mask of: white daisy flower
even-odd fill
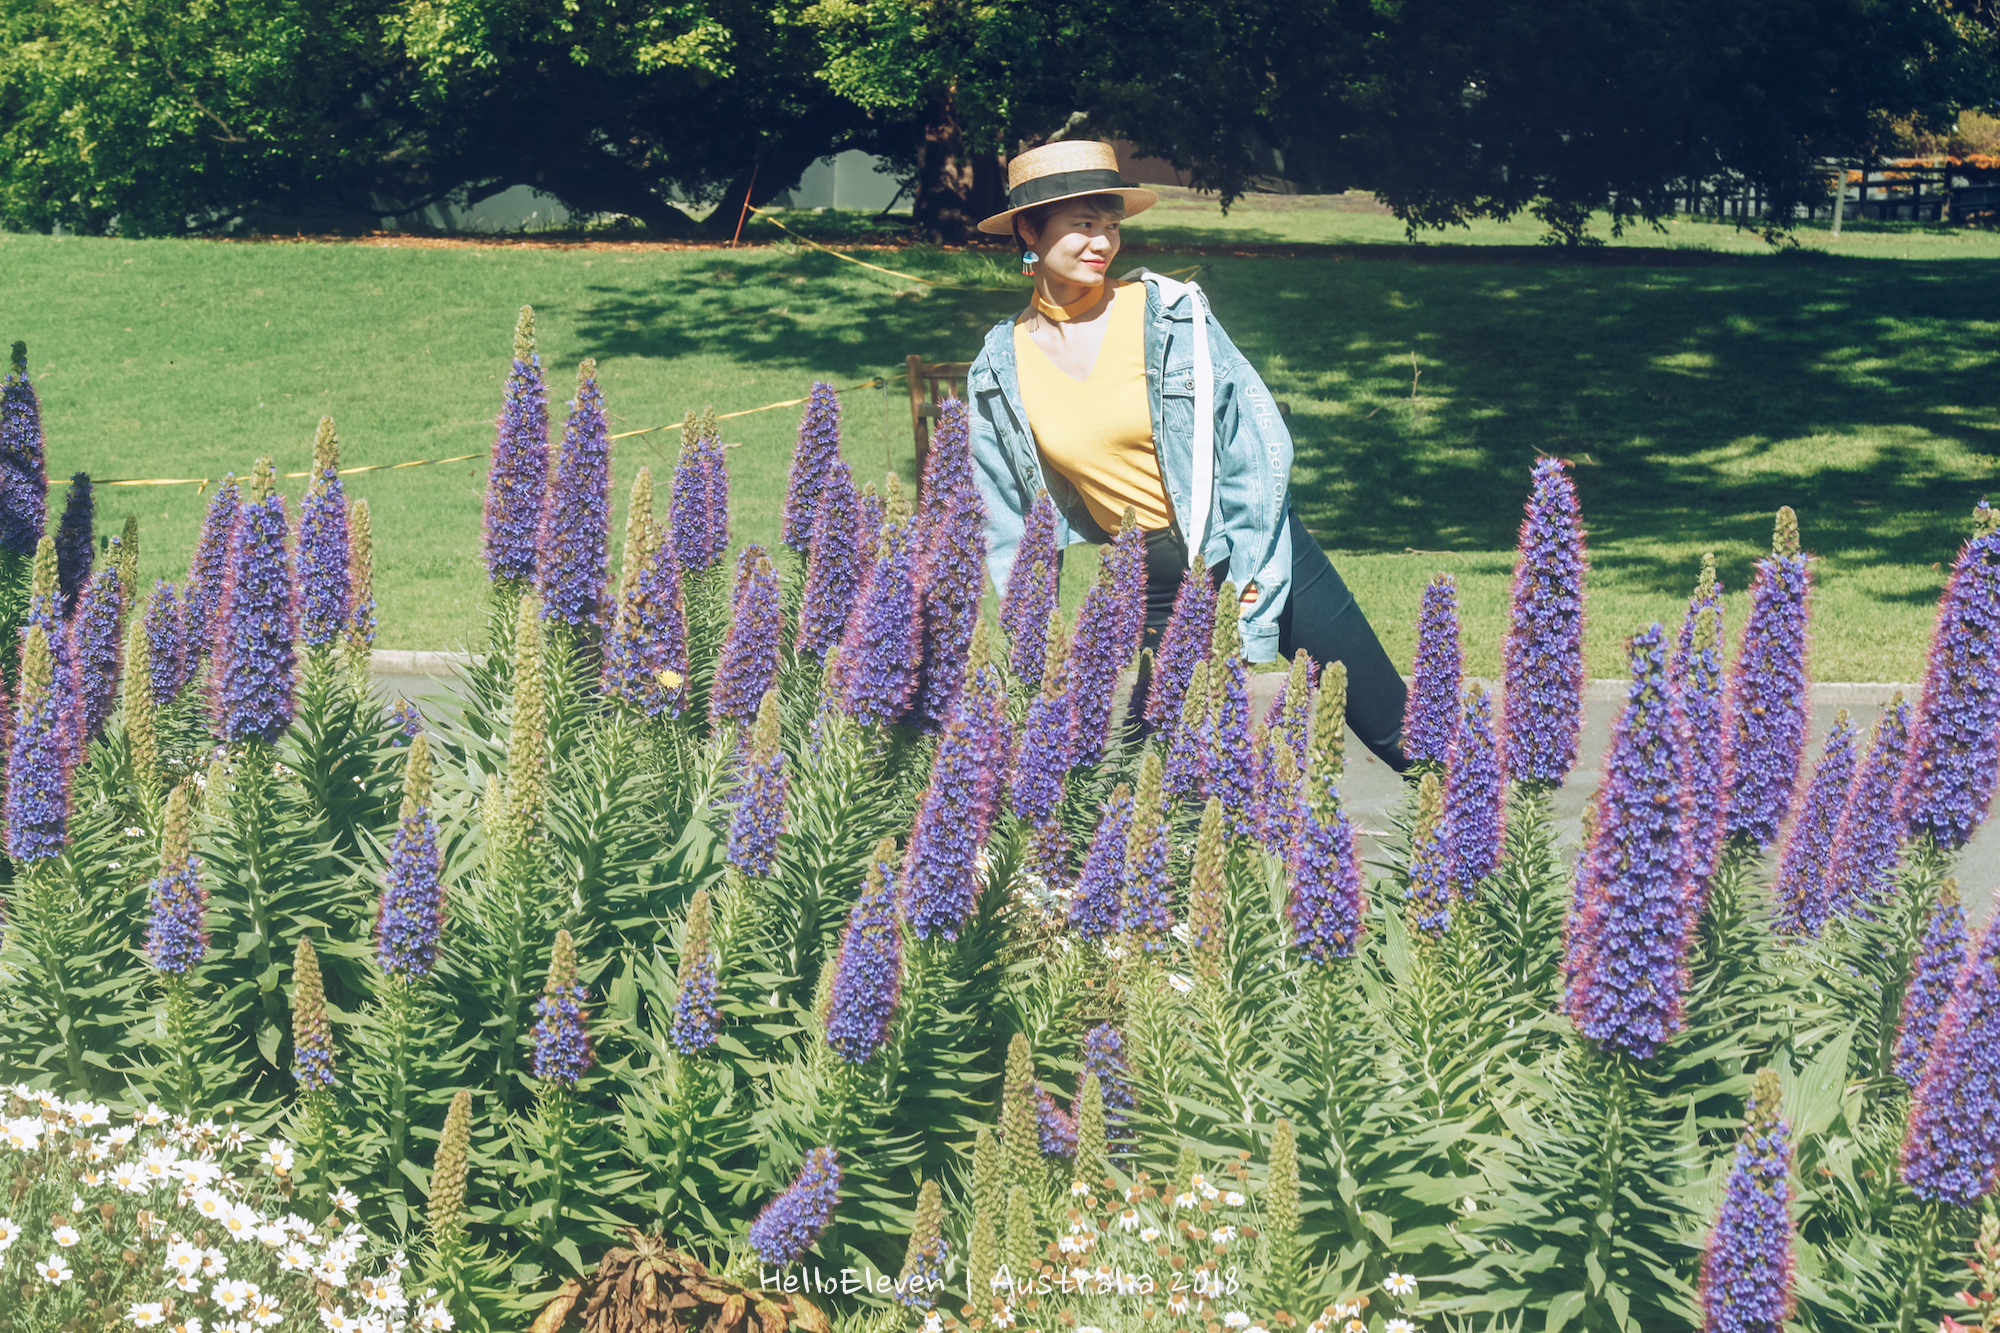
[[[162,1323],[165,1317],[163,1304],[158,1301],[148,1303],[134,1303],[129,1306],[127,1318],[136,1326],[144,1328]]]
[[[19,1225],[10,1217],[0,1217],[0,1254],[4,1254],[22,1234]]]
[[[1250,1317],[1243,1311],[1229,1311],[1222,1316],[1222,1322],[1227,1328],[1236,1329],[1245,1329],[1250,1323]]]
[[[210,1296],[226,1313],[234,1315],[244,1308],[251,1299],[252,1284],[239,1280],[224,1280],[216,1283],[210,1291]]]
[[[1383,1281],[1383,1289],[1393,1296],[1406,1297],[1415,1294],[1417,1287],[1417,1282],[1413,1275],[1391,1272]]]
[[[1139,1231],[1139,1240],[1149,1244],[1157,1241],[1162,1235],[1161,1229],[1155,1226],[1149,1226]]]
[[[1416,1333],[1416,1325],[1410,1321],[1402,1319],[1394,1319],[1388,1321],[1384,1324],[1383,1333]]]
[[[1242,1193],[1233,1191],[1223,1193],[1222,1200],[1227,1207],[1241,1207],[1246,1203],[1246,1197]]]
[[[69,1265],[62,1256],[53,1253],[35,1267],[35,1274],[45,1283],[58,1286],[68,1281],[73,1275]]]
[[[55,1228],[53,1234],[54,1241],[61,1248],[70,1248],[78,1244],[81,1238],[79,1232],[71,1226],[63,1225]]]

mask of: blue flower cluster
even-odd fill
[[[1520,533],[1508,629],[1503,646],[1504,691],[1502,728],[1506,771],[1512,780],[1559,787],[1575,763],[1582,717],[1584,584],[1587,563],[1576,491],[1562,459],[1542,458],[1534,464],[1531,494]]]
[[[1048,620],[1059,611],[1059,552],[1056,539],[1056,511],[1046,491],[1038,493],[1026,516],[1023,532],[1016,549],[1000,611],[1000,623],[1007,636],[1013,675],[1027,686],[1035,689],[1044,683]]]
[[[1969,1207],[1994,1188],[2000,1161],[2000,925],[1988,924],[1978,946],[1960,972],[1938,1023],[1928,1058],[1914,1090],[1902,1156],[1902,1178],[1920,1198]]]
[[[1446,770],[1443,818],[1449,876],[1461,899],[1471,900],[1479,884],[1499,868],[1505,835],[1504,780],[1494,731],[1491,696],[1475,681],[1465,691],[1464,710]]]
[[[795,1182],[770,1202],[749,1227],[749,1243],[764,1263],[783,1265],[795,1262],[811,1248],[832,1221],[838,1202],[842,1176],[836,1152],[831,1146],[811,1149]]]
[[[1809,683],[1806,670],[1808,607],[1811,579],[1807,556],[1796,551],[1796,526],[1789,509],[1780,510],[1778,550],[1758,562],[1749,612],[1731,680],[1723,770],[1728,774],[1726,832],[1763,848],[1775,842],[1788,811],[1802,761],[1810,719]]]
[[[1913,709],[1899,692],[1878,716],[1867,755],[1853,781],[1836,827],[1830,870],[1830,911],[1839,914],[1866,914],[1890,894],[1902,849],[1903,827],[1897,818],[1896,790],[1907,760]]]
[[[1362,919],[1366,911],[1363,870],[1357,854],[1353,827],[1342,809],[1337,789],[1329,780],[1318,800],[1300,800],[1299,823],[1288,863],[1292,889],[1286,910],[1294,944],[1309,961],[1322,965],[1351,956],[1363,928]]]
[[[1758,1076],[1746,1113],[1746,1123],[1725,1182],[1723,1200],[1702,1260],[1699,1293],[1704,1333],[1781,1333],[1793,1312],[1795,1232],[1789,1211],[1792,1150],[1789,1127],[1779,1114],[1779,1079],[1768,1068]]]
[[[1913,1090],[1918,1086],[1933,1046],[1940,1021],[1965,960],[1968,938],[1965,913],[1954,882],[1948,880],[1938,902],[1933,908],[1902,1001],[1898,1032],[1892,1067],[1894,1074]]]
[[[1908,835],[1927,835],[1940,850],[1952,851],[1964,846],[1986,817],[2000,773],[2000,519],[1982,499],[1974,518],[1980,532],[1963,547],[1942,598],[1912,733],[1910,755],[1897,796],[1897,815]]]
[[[841,641],[867,569],[864,553],[873,551],[879,538],[875,530],[861,531],[858,501],[849,466],[838,457],[831,459],[816,494],[814,523],[805,586],[800,607],[797,649],[821,657]]]
[[[1133,815],[1133,803],[1130,789],[1121,784],[1101,807],[1099,821],[1074,891],[1068,921],[1078,934],[1091,939],[1103,939],[1122,928],[1125,863]]]
[[[1449,757],[1458,726],[1463,658],[1455,581],[1450,574],[1439,573],[1432,578],[1422,594],[1417,629],[1418,639],[1411,687],[1406,703],[1402,742],[1405,755],[1413,763],[1444,764]]]
[[[788,474],[788,485],[782,512],[782,543],[805,555],[817,547],[818,501],[832,466],[838,460],[840,440],[840,403],[833,385],[817,381],[812,384],[802,416]]]
[[[559,620],[574,626],[601,626],[605,619],[609,564],[611,449],[605,403],[596,381],[594,360],[586,359],[579,369],[579,382],[549,479],[537,545],[536,583],[544,620]]]
[[[863,1065],[885,1044],[901,995],[903,968],[901,929],[897,908],[897,878],[894,839],[885,839],[876,847],[860,898],[850,913],[843,936],[832,984],[825,1039],[845,1062]]]
[[[1836,827],[1847,795],[1855,767],[1856,730],[1843,709],[1825,741],[1822,755],[1797,805],[1780,859],[1775,891],[1779,907],[1777,928],[1788,933],[1818,935],[1830,915],[1834,903],[1830,873]]]
[[[484,510],[483,547],[489,580],[528,581],[534,577],[537,565],[537,548],[548,481],[548,393],[541,362],[534,348],[531,309],[524,307],[517,328],[515,352],[505,386],[490,460]]]
[[[231,743],[252,740],[275,742],[287,728],[294,712],[295,640],[295,604],[285,501],[275,488],[269,459],[258,462],[256,494],[242,505],[229,546],[228,574],[219,614],[222,621],[216,644],[213,701],[216,731]]]
[[[781,645],[782,615],[777,575],[764,548],[754,544],[745,546],[739,554],[732,603],[732,622],[719,657],[709,699],[709,725],[715,729],[730,721],[742,725],[753,720],[777,674]]]

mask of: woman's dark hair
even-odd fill
[[[1012,220],[1013,237],[1024,249],[1028,248],[1021,232],[1021,223],[1026,222],[1040,235],[1051,217],[1061,210],[1075,208],[1088,208],[1098,213],[1124,219],[1126,208],[1124,197],[1113,193],[1098,193],[1075,198],[1066,198],[1032,206],[1016,214]]]

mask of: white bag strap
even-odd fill
[[[1183,516],[1190,568],[1202,557],[1213,494],[1214,468],[1213,380],[1205,296],[1196,282],[1185,284],[1193,300],[1194,394],[1194,428],[1192,446],[1192,489],[1191,513]]]

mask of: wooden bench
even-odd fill
[[[942,416],[942,402],[951,397],[963,398],[965,381],[971,362],[926,363],[919,355],[913,354],[906,358],[917,475],[921,479],[929,455],[931,422]]]

